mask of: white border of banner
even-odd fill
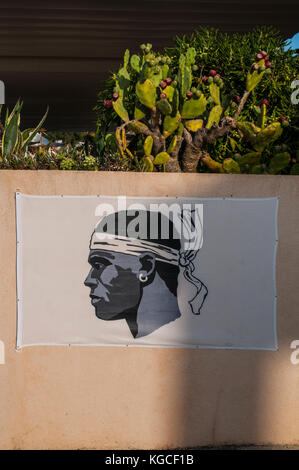
[[[17,323],[16,350],[26,347],[39,346],[84,346],[93,347],[97,346],[116,347],[151,348],[212,349],[245,350],[270,351],[276,351],[280,348],[278,347],[277,328],[277,297],[276,274],[276,268],[278,241],[278,218],[279,196],[262,198],[243,198],[221,197],[216,198],[196,197],[184,197],[168,196],[164,197],[152,196],[143,197],[139,196],[127,196],[123,195],[119,196],[111,195],[83,195],[79,196],[73,195],[35,195],[23,194],[20,192],[15,192],[16,202],[16,268],[17,290]],[[171,199],[178,200],[229,200],[245,202],[271,200],[276,200],[275,215],[275,241],[273,253],[273,277],[274,295],[273,310],[274,332],[274,340],[275,346],[271,348],[243,347],[198,345],[154,345],[132,344],[119,344],[97,343],[93,344],[75,343],[37,343],[22,345],[23,318],[22,301],[22,247],[21,214],[22,216],[20,196],[30,198],[93,198],[97,197],[106,198],[114,198],[125,197],[126,199],[159,200],[167,200]]]
[[[16,201],[16,276],[17,284],[16,288],[17,314],[17,324],[16,345],[16,349],[20,349],[22,346],[23,316],[22,307],[22,246],[21,215],[21,209],[20,205],[21,203],[20,199],[21,193],[16,191],[15,195]]]

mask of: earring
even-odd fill
[[[145,275],[145,277],[141,272],[139,275],[139,280],[144,283],[147,282],[148,278],[149,277]]]

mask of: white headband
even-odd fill
[[[167,262],[171,264],[178,265],[179,259],[179,250],[171,248],[167,246],[149,241],[106,233],[94,231],[90,243],[90,249],[96,249],[117,252],[138,256],[141,252],[148,251],[153,252],[156,256],[157,261]]]

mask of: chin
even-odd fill
[[[117,313],[114,311],[104,311],[106,310],[102,307],[103,308],[95,308],[95,313],[97,318],[102,320],[111,321],[116,320],[121,318],[121,313]]]

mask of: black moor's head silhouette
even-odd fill
[[[151,333],[163,325],[175,320],[181,316],[177,301],[178,276],[180,271],[179,266],[183,266],[185,278],[197,286],[197,293],[190,303],[193,313],[198,314],[207,294],[207,288],[196,278],[192,274],[194,267],[192,262],[197,252],[182,252],[180,239],[174,225],[170,219],[159,212],[139,211],[139,215],[145,222],[146,231],[141,238],[127,236],[136,215],[128,211],[120,211],[104,217],[97,226],[91,237],[90,245],[89,262],[91,269],[85,281],[85,285],[90,288],[90,294],[91,302],[95,309],[96,316],[100,319],[108,321],[112,320],[125,319],[134,338],[145,336]],[[168,238],[162,237],[163,229],[168,223]],[[155,234],[151,228],[155,219]]]

